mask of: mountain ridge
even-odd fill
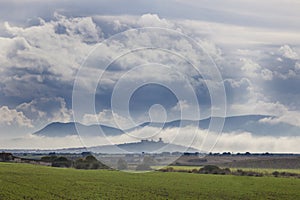
[[[175,120],[164,123],[156,122],[145,122],[135,127],[126,130],[122,130],[117,128],[101,124],[97,125],[84,125],[78,122],[70,122],[64,123],[58,122],[54,122],[47,125],[43,128],[32,134],[53,137],[62,137],[70,135],[77,135],[78,133],[77,128],[80,132],[81,135],[83,133],[89,136],[97,136],[101,135],[108,136],[115,136],[123,134],[132,131],[147,127],[156,127],[164,129],[171,128],[175,128],[184,127],[190,125],[197,126],[201,129],[208,129],[211,119],[220,119],[223,117],[210,117],[205,119],[199,120]],[[271,135],[275,136],[286,135],[299,135],[300,131],[300,127],[294,126],[283,122],[275,124],[266,123],[260,121],[265,118],[271,118],[275,116],[263,115],[241,115],[239,116],[234,116],[224,117],[224,123],[223,132],[248,132],[252,133],[256,135]]]

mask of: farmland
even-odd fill
[[[102,199],[300,199],[300,195],[299,191],[300,185],[300,179],[292,178],[255,177],[211,175],[184,173],[164,173],[160,172],[138,173],[129,173],[107,170],[83,170],[56,168],[35,165],[8,163],[0,163],[0,199]]]

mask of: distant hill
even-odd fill
[[[202,129],[208,129],[211,118],[206,119],[193,121],[194,120],[177,120],[169,122],[164,123],[153,123],[147,122],[140,125],[127,130],[120,130],[120,129],[103,125],[92,125],[88,126],[78,123],[73,122],[67,123],[62,123],[58,122],[52,123],[48,125],[42,129],[33,134],[40,135],[50,137],[63,137],[69,135],[77,135],[76,127],[79,129],[81,134],[83,133],[89,136],[105,135],[112,136],[120,135],[130,131],[137,130],[144,127],[160,127],[164,129],[168,128],[172,128],[190,126],[197,126]],[[250,132],[255,135],[266,136],[270,135],[275,136],[300,136],[300,128],[286,123],[281,123],[273,124],[261,122],[262,119],[271,117],[273,116],[261,115],[245,115],[243,116],[236,116],[226,117],[224,125],[223,132]],[[216,119],[222,119],[217,117],[216,117]]]
[[[122,130],[116,128],[103,125],[91,125],[87,126],[79,123],[73,122],[65,123],[55,122],[46,126],[42,129],[33,134],[38,135],[50,137],[62,137],[70,135],[76,135],[78,134],[77,129],[78,129],[85,134],[91,136],[107,135],[109,136],[120,135],[124,133]]]
[[[12,149],[8,150],[4,149],[0,149],[0,151],[6,151],[14,153],[37,153],[48,154],[53,152],[58,153],[63,153],[63,154],[88,152],[106,154],[110,154],[139,153],[139,154],[143,152],[147,153],[151,153],[174,152],[190,152],[194,153],[199,151],[198,149],[190,147],[186,147],[182,145],[178,145],[174,144],[166,143],[162,141],[142,140],[140,142],[126,143],[111,145],[96,146],[88,147],[69,148],[57,149],[47,149],[43,150],[37,149]]]
[[[234,116],[226,117],[224,123],[223,132],[249,132],[255,135],[266,136],[300,136],[300,127],[294,126],[286,123],[282,123],[272,124],[259,121],[265,118],[273,118],[273,116],[263,115],[244,115],[242,116]],[[139,126],[132,129],[131,130],[149,126],[154,127],[171,128],[191,126],[197,126],[201,129],[208,129],[210,122],[212,118],[207,118],[199,121],[195,120],[177,120],[164,123],[166,124],[158,123],[152,123],[148,122],[144,123]],[[219,120],[222,118],[216,117],[213,118]]]
[[[143,152],[148,153],[152,153],[173,152],[199,152],[199,150],[197,149],[180,145],[165,143],[162,141],[157,141],[141,140],[143,141],[133,143],[129,143],[119,144],[115,146],[114,145],[110,145],[91,147],[87,149],[95,153],[139,153]]]

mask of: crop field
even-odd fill
[[[83,170],[56,168],[35,165],[6,163],[0,163],[0,200],[17,199],[300,199],[300,178],[252,177],[225,175],[209,175],[186,173],[166,173],[160,172],[138,173],[128,173],[116,171],[104,170]]]

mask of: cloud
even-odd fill
[[[130,125],[132,125],[128,119],[116,113],[112,113],[112,111],[110,110],[104,109],[104,110],[100,112],[97,114],[85,114],[83,117],[82,123],[87,124],[85,125],[98,124],[102,124],[107,125],[113,127],[129,128],[133,127]]]
[[[295,71],[298,72],[300,71],[300,62],[297,62],[295,65]]]
[[[282,137],[264,136],[256,136],[248,132],[239,132],[223,133],[220,135],[193,127],[189,126],[187,127],[166,129],[162,130],[158,128],[150,127],[138,130],[119,136],[113,136],[104,138],[102,137],[84,137],[80,138],[77,136],[69,136],[61,138],[52,138],[33,135],[27,135],[21,138],[17,138],[0,141],[0,145],[4,148],[18,148],[41,149],[71,148],[78,147],[89,147],[101,145],[106,145],[126,143],[137,142],[142,138],[145,138],[157,140],[161,137],[165,142],[174,144],[194,147],[203,151],[222,152],[260,152],[297,153],[300,151],[298,143],[300,142],[300,136],[289,137],[281,136]],[[203,140],[208,144],[206,149],[201,149]]]
[[[155,27],[170,28],[174,28],[174,27],[173,23],[165,19],[161,19],[157,14],[144,14],[138,19],[137,24],[141,26],[142,27]]]
[[[2,149],[53,149],[68,148],[85,147],[83,146],[82,142],[78,136],[69,136],[61,138],[62,137],[46,137],[29,134],[27,134],[17,138],[10,138],[4,139],[0,141],[0,145]]]
[[[288,45],[284,45],[280,47],[278,51],[283,57],[291,59],[299,59],[299,57],[297,53]]]
[[[244,104],[234,104],[229,107],[230,111],[228,112],[235,113],[235,115],[255,114],[268,115],[272,116],[273,117],[261,119],[260,122],[265,123],[277,124],[278,123],[285,123],[290,124],[294,126],[300,126],[300,112],[297,110],[292,110],[283,104],[279,102],[270,102],[258,100],[254,102],[251,102],[251,100],[248,104],[242,103]]]
[[[300,127],[300,112],[296,111],[292,111],[285,109],[284,110],[281,114],[275,117],[265,118],[260,121],[264,123],[276,124],[284,122],[285,123]]]
[[[19,105],[18,105],[16,109],[26,113],[27,116],[30,116],[31,119],[35,121],[35,123],[40,122],[45,123],[45,121],[49,123],[50,122],[68,122],[72,120],[72,110],[67,108],[67,107],[66,103],[64,99],[60,97],[55,97],[51,98],[45,98],[35,99],[33,100],[28,103],[23,103]]]
[[[273,78],[273,72],[271,70],[267,69],[263,69],[261,72],[261,75],[264,80],[269,81],[267,80],[272,80]]]
[[[277,0],[274,6],[266,7],[270,3],[247,2],[245,6],[234,0],[230,0],[227,5],[211,3],[203,4],[192,2],[177,2],[183,9],[193,8],[182,15],[178,10],[170,11],[173,5],[153,13],[146,8],[143,12],[133,6],[127,13],[109,2],[105,4],[118,10],[114,13],[110,13],[100,6],[96,9],[90,4],[84,4],[67,2],[63,5],[59,2],[49,4],[50,15],[37,14],[38,18],[25,17],[28,22],[19,24],[12,20],[15,16],[0,25],[0,73],[1,105],[9,107],[11,112],[23,113],[33,126],[37,127],[53,121],[72,121],[71,101],[74,78],[84,59],[95,44],[123,31],[147,26],[169,28],[185,34],[197,42],[214,61],[220,70],[226,88],[228,104],[228,115],[243,114],[267,114],[277,117],[268,119],[261,123],[276,123],[285,122],[295,125],[299,124],[299,104],[300,92],[296,85],[300,85],[299,72],[299,37],[298,14],[292,17],[287,8],[292,8],[290,12],[295,14],[296,6],[284,5],[282,9]],[[97,119],[102,123],[115,126],[114,120],[127,127],[128,119],[123,110],[112,115],[111,106],[111,95],[115,85],[119,80],[124,89],[135,84],[135,82],[147,80],[180,89],[180,94],[187,91],[190,82],[193,86],[202,107],[210,107],[210,96],[205,80],[183,61],[174,55],[152,49],[141,52],[133,52],[115,61],[105,73],[95,95],[96,103],[96,114],[84,113],[81,120],[86,124],[96,123]],[[110,59],[127,52],[127,47],[154,46],[171,47],[172,51],[188,59],[202,59],[203,55],[196,51],[187,41],[165,34],[158,33],[146,34],[141,31],[125,36],[135,38],[130,40],[125,37],[120,42],[114,41],[104,46],[101,55]],[[145,90],[132,98],[132,106],[130,110],[133,118],[143,121],[149,118],[148,108],[155,104],[161,104],[173,119],[178,118],[179,105],[189,110],[191,117],[198,106],[184,99],[177,100],[163,89],[157,87],[152,90]],[[97,82],[101,64],[91,61],[81,79],[88,92],[94,92],[93,87]],[[266,148],[275,149],[270,142],[279,143],[279,138],[259,138],[247,133],[237,133],[231,136],[229,132],[226,136],[247,141],[263,145],[262,141],[266,140]],[[168,66],[171,70],[162,69],[158,64],[142,70],[131,70],[135,67],[147,63],[158,63]],[[44,10],[39,3],[31,8],[33,1],[28,1],[26,16],[31,16],[30,11]],[[265,150],[257,145],[249,146],[240,141],[241,147],[235,147],[236,150],[243,150],[243,145],[248,148]],[[233,143],[223,138],[224,144],[219,149],[229,149]],[[66,137],[66,141],[57,141],[60,146],[72,139]],[[168,130],[163,133],[172,135],[177,130]],[[153,8],[154,3],[138,3]],[[263,13],[263,9],[255,5],[262,5],[269,12]],[[211,68],[196,66],[205,72]],[[115,138],[111,140],[122,142],[124,138]],[[62,6],[58,11],[53,12],[58,4]],[[120,80],[127,71],[126,81]],[[292,140],[281,138],[291,145]],[[217,87],[218,83],[211,81],[211,85]],[[43,138],[36,138],[31,141],[38,141]],[[87,96],[83,95],[83,103]],[[103,14],[98,9],[103,9]]]
[[[243,72],[244,72],[246,76],[255,77],[257,73],[261,68],[261,66],[257,63],[249,59],[242,59],[241,61],[244,63],[242,67],[241,68]]]
[[[269,152],[286,153],[293,152],[298,153],[300,150],[298,145],[296,144],[300,142],[300,136],[290,137],[280,137],[264,136],[258,137],[260,136],[254,136],[250,133],[224,133],[219,139],[217,144],[213,150],[213,151],[218,152],[225,152],[229,151],[234,152]]]
[[[171,108],[171,110],[176,111],[180,111],[184,109],[188,109],[190,107],[186,100],[182,100],[178,101],[178,102],[175,106]]]
[[[25,116],[23,112],[18,111],[15,109],[10,109],[6,106],[2,106],[1,108],[0,106],[0,125],[15,125],[23,127],[27,127],[32,128],[33,126],[31,120]]]

